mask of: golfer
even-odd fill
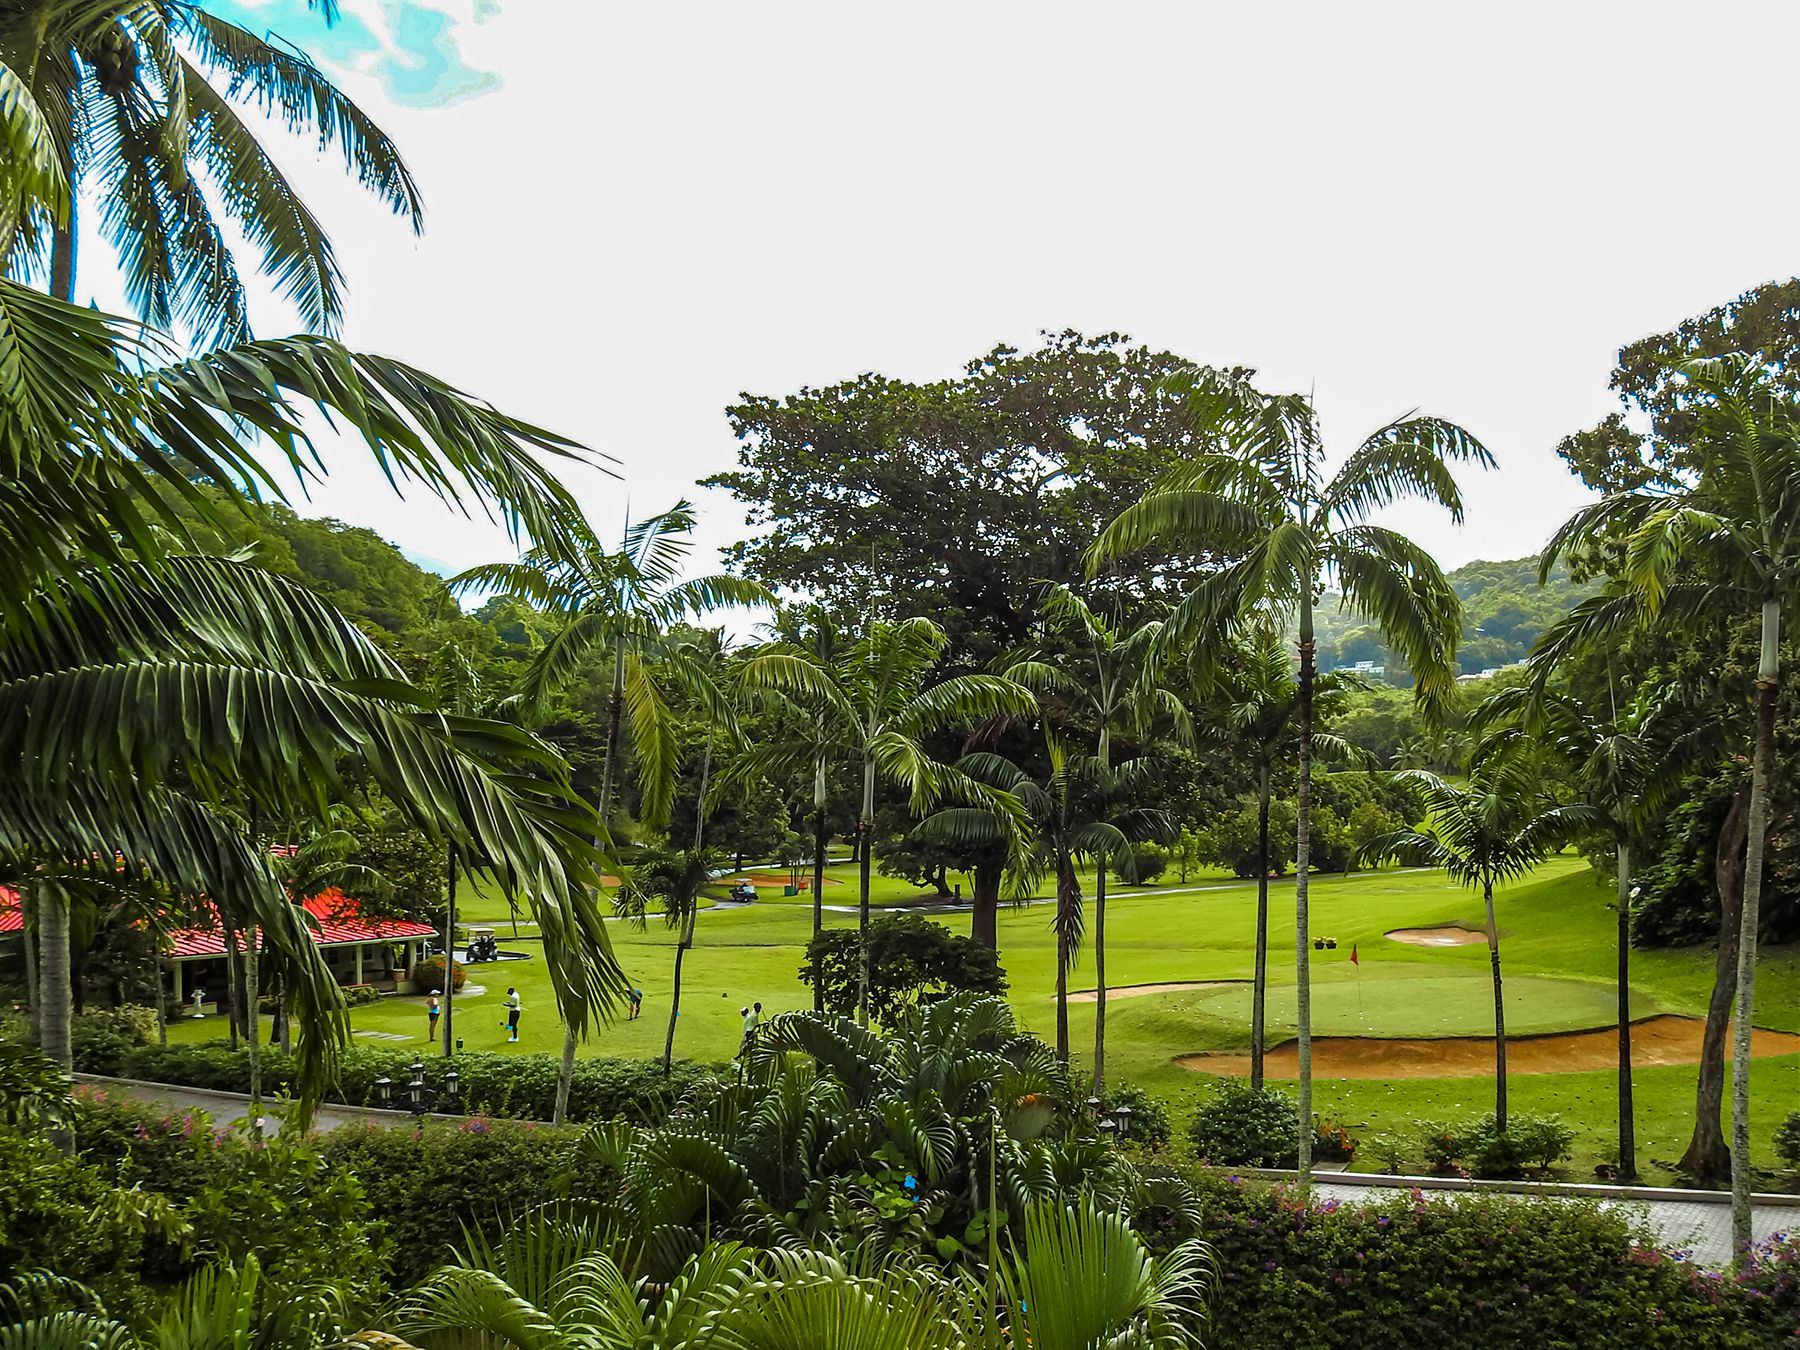
[[[516,1043],[518,1039],[518,1027],[523,1004],[515,988],[509,986],[504,1003],[506,1014],[505,1026],[509,1031],[509,1043]]]
[[[644,995],[642,989],[634,986],[628,993],[629,1011],[627,1020],[637,1020],[641,1012]]]

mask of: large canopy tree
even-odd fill
[[[1749,1101],[1758,923],[1769,829],[1783,618],[1800,592],[1800,408],[1776,371],[1756,356],[1738,354],[1683,362],[1678,373],[1685,387],[1681,426],[1687,444],[1670,479],[1613,492],[1573,515],[1554,535],[1542,555],[1544,569],[1571,555],[1622,548],[1617,572],[1626,605],[1615,605],[1612,617],[1681,630],[1722,611],[1756,617],[1760,623],[1760,657],[1753,684],[1754,726],[1733,1051],[1732,1176],[1734,1237],[1740,1253],[1749,1248],[1751,1179]]]
[[[1369,522],[1370,515],[1409,496],[1438,504],[1460,521],[1463,503],[1450,464],[1492,465],[1492,456],[1466,430],[1438,418],[1408,416],[1376,430],[1327,478],[1322,430],[1307,396],[1262,394],[1242,373],[1190,367],[1171,383],[1184,395],[1187,418],[1204,452],[1172,470],[1106,528],[1088,554],[1091,571],[1138,551],[1153,551],[1192,563],[1220,556],[1229,560],[1194,580],[1165,622],[1164,641],[1185,644],[1203,659],[1249,628],[1272,624],[1295,633],[1298,659],[1297,744],[1296,949],[1298,1058],[1301,1118],[1311,1118],[1311,1023],[1308,906],[1315,680],[1314,604],[1328,581],[1407,660],[1418,700],[1427,705],[1442,699],[1454,683],[1453,656],[1461,625],[1459,601],[1430,553],[1398,532]],[[1303,1129],[1298,1160],[1303,1178],[1311,1167],[1311,1133]]]

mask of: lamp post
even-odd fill
[[[385,1075],[375,1081],[374,1088],[377,1105],[385,1109],[405,1109],[420,1120],[441,1104],[447,1113],[455,1113],[459,1110],[460,1076],[454,1068],[445,1073],[441,1092],[429,1086],[425,1080],[423,1063],[416,1060],[410,1067],[410,1079],[404,1084],[398,1085]],[[397,1085],[401,1095],[399,1102],[395,1099]]]
[[[1130,1105],[1122,1104],[1109,1111],[1102,1111],[1103,1102],[1097,1097],[1090,1097],[1087,1102],[1088,1109],[1096,1121],[1098,1132],[1107,1138],[1120,1140],[1124,1139],[1134,1112]]]

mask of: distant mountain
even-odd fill
[[[1575,584],[1560,566],[1543,587],[1538,586],[1536,556],[1508,561],[1474,561],[1447,574],[1464,605],[1465,624],[1457,658],[1462,673],[1477,673],[1524,659],[1539,634],[1593,591],[1592,583]],[[1362,622],[1353,612],[1339,608],[1337,595],[1327,594],[1315,617],[1319,668],[1323,671],[1365,662],[1384,669],[1386,677],[1405,683],[1405,670],[1381,640],[1379,630]]]

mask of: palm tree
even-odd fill
[[[686,952],[692,947],[700,895],[713,881],[724,857],[716,851],[704,849],[697,838],[693,849],[650,851],[640,856],[630,868],[614,896],[615,910],[642,931],[648,906],[653,901],[662,911],[666,926],[677,933],[670,1011],[663,1060],[663,1076],[670,1077],[675,1034],[680,1013],[683,965]]]
[[[601,783],[595,808],[603,827],[610,823],[624,717],[629,713],[638,766],[642,821],[655,828],[666,824],[672,806],[678,767],[672,717],[651,656],[657,638],[671,623],[733,605],[767,604],[771,595],[758,583],[723,574],[681,580],[680,571],[692,547],[694,514],[684,500],[661,514],[627,526],[621,548],[610,551],[589,532],[573,550],[558,547],[536,548],[516,563],[488,564],[461,573],[449,582],[453,591],[496,591],[559,615],[564,623],[527,666],[516,695],[527,712],[540,713],[549,695],[572,680],[590,658],[602,651],[610,651],[612,667]],[[573,1075],[578,1029],[566,1024],[554,1119],[563,1120]]]
[[[1467,787],[1453,785],[1425,771],[1407,770],[1397,776],[1417,787],[1428,815],[1424,827],[1393,832],[1371,841],[1358,855],[1366,866],[1396,859],[1412,865],[1443,868],[1458,883],[1482,889],[1494,1000],[1497,1128],[1504,1133],[1508,1112],[1505,1029],[1500,945],[1493,894],[1495,886],[1522,876],[1594,820],[1594,813],[1585,806],[1544,806],[1538,787],[1519,756],[1495,753],[1473,767]]]
[[[1111,787],[1111,740],[1115,731],[1145,734],[1160,715],[1170,721],[1180,739],[1192,741],[1192,728],[1186,708],[1160,683],[1157,642],[1162,624],[1152,621],[1128,630],[1105,618],[1065,585],[1048,587],[1040,607],[1049,635],[1066,640],[1068,647],[1025,652],[1006,666],[1005,673],[1037,694],[1041,702],[1052,699],[1063,720],[1093,728],[1095,769],[1106,787]],[[1104,1091],[1105,1035],[1107,992],[1105,969],[1105,907],[1108,866],[1115,850],[1107,848],[1098,853],[1093,914],[1093,946],[1096,984],[1094,1094]]]
[[[1027,689],[1005,677],[977,674],[957,676],[932,685],[926,682],[948,642],[943,630],[926,618],[871,622],[867,632],[827,665],[806,649],[777,643],[747,658],[739,676],[744,687],[783,693],[827,730],[813,746],[790,747],[785,756],[795,768],[817,768],[824,747],[836,746],[835,759],[854,760],[862,772],[862,798],[858,824],[860,969],[858,1019],[867,1021],[872,840],[876,781],[881,778],[909,792],[914,811],[928,809],[955,775],[929,757],[921,741],[933,731],[1034,711],[1037,704]],[[763,759],[765,772],[778,767],[773,753]]]
[[[420,828],[490,862],[509,885],[535,889],[547,918],[572,941],[553,975],[570,1016],[585,1019],[604,1007],[616,984],[599,915],[569,900],[570,880],[593,870],[590,844],[570,827],[560,759],[533,738],[487,721],[440,717],[351,623],[304,590],[235,560],[173,555],[193,543],[191,510],[207,525],[224,527],[255,484],[280,492],[257,434],[305,480],[317,471],[291,398],[316,405],[362,436],[391,470],[448,498],[499,506],[535,537],[565,541],[578,508],[527,447],[578,458],[577,447],[479,404],[424,373],[317,338],[251,343],[164,366],[156,337],[0,279],[0,328],[7,332],[7,382],[0,389],[0,439],[10,471],[0,477],[0,693],[0,851],[51,867],[116,855],[178,894],[230,896],[254,911],[274,972],[302,1015],[299,1054],[308,1091],[320,1087],[341,1037],[341,999],[268,861],[218,812],[221,805],[252,798],[273,817],[318,820],[347,757],[360,758]],[[66,916],[51,892],[49,906],[36,904],[47,972],[65,987],[45,990],[46,1009],[67,1008]]]
[[[1575,514],[1552,537],[1539,561],[1543,579],[1558,561],[1605,544],[1623,542],[1619,580],[1643,623],[1683,627],[1708,613],[1733,612],[1759,617],[1760,651],[1754,682],[1755,725],[1748,816],[1733,1053],[1732,1176],[1734,1240],[1741,1255],[1751,1242],[1750,1079],[1758,927],[1770,812],[1783,608],[1792,601],[1800,574],[1800,412],[1759,357],[1739,355],[1685,362],[1679,368],[1691,395],[1692,423],[1685,478],[1676,485],[1612,493]]]
[[[1196,664],[1197,693],[1215,703],[1220,734],[1245,753],[1256,776],[1258,822],[1257,865],[1258,885],[1252,991],[1251,1048],[1251,1086],[1263,1086],[1266,1027],[1268,883],[1271,869],[1270,818],[1273,774],[1294,756],[1299,688],[1292,661],[1277,630],[1265,626],[1251,630],[1221,663],[1207,661]],[[1314,719],[1327,715],[1346,692],[1362,684],[1348,672],[1334,671],[1314,677]],[[1314,729],[1311,738],[1312,755],[1321,760],[1367,764],[1373,757],[1341,737]]]
[[[1232,559],[1194,583],[1165,622],[1164,639],[1197,649],[1202,659],[1248,627],[1274,625],[1297,633],[1296,971],[1299,1104],[1302,1121],[1311,1111],[1311,1019],[1308,915],[1312,744],[1316,674],[1313,608],[1326,580],[1334,581],[1346,606],[1377,627],[1410,667],[1419,701],[1428,707],[1439,705],[1454,684],[1452,657],[1461,625],[1459,600],[1431,555],[1403,535],[1367,521],[1374,512],[1404,497],[1439,503],[1459,522],[1463,505],[1449,462],[1492,466],[1492,456],[1464,429],[1436,418],[1406,416],[1367,437],[1331,478],[1325,478],[1322,434],[1309,399],[1297,395],[1265,396],[1237,375],[1195,368],[1179,383],[1192,423],[1209,451],[1168,475],[1106,528],[1088,555],[1091,570],[1129,552],[1153,547],[1199,557]],[[1311,1133],[1302,1130],[1298,1162],[1303,1186],[1311,1165]]]
[[[0,73],[30,101],[29,112],[10,118],[14,150],[29,153],[49,200],[0,218],[0,261],[9,273],[48,271],[52,294],[74,300],[76,205],[85,187],[99,195],[99,229],[116,250],[137,315],[158,329],[186,326],[207,346],[237,343],[251,336],[245,287],[223,223],[255,253],[262,269],[313,332],[334,332],[342,313],[342,279],[332,245],[319,221],[239,114],[251,108],[339,152],[357,182],[420,230],[423,208],[410,172],[387,135],[303,55],[188,3],[51,0],[0,6]]]

